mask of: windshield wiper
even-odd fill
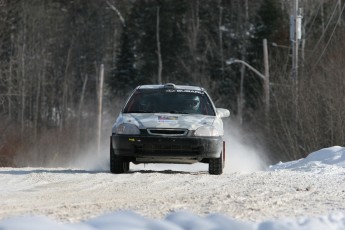
[[[128,111],[127,113],[154,113],[156,112],[150,111],[136,110],[132,111]]]
[[[189,113],[181,111],[171,110],[173,111],[168,112],[170,113],[177,114],[189,114]]]

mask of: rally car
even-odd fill
[[[215,107],[210,97],[207,93],[204,88],[193,86],[185,86],[170,83],[163,85],[146,85],[138,86],[127,100],[124,106],[112,128],[112,134],[110,140],[110,171],[115,174],[128,172],[130,167],[130,162],[135,164],[146,163],[165,163],[190,164],[200,162],[209,164],[209,173],[217,175],[222,174],[225,163],[225,143],[223,139],[224,132],[222,118],[228,117],[230,114],[229,110]]]

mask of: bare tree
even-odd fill
[[[158,84],[162,84],[162,71],[163,67],[162,62],[161,47],[160,42],[160,38],[159,34],[160,34],[159,30],[160,22],[160,17],[159,15],[160,9],[161,8],[157,7],[157,12],[156,27],[156,31],[157,49],[158,65],[158,69],[157,80]]]

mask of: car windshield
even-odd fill
[[[209,98],[205,93],[201,91],[175,90],[154,90],[139,90],[134,93],[126,105],[123,111],[125,113],[165,113],[188,114],[195,114],[210,115],[215,116],[215,112]]]

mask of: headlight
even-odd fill
[[[120,124],[116,129],[116,133],[119,134],[136,135],[140,134],[140,131],[138,127],[134,125],[130,124],[126,124],[127,123],[123,124]]]
[[[197,136],[220,136],[219,131],[213,127],[211,126],[203,126],[201,127],[196,130],[194,135]]]

